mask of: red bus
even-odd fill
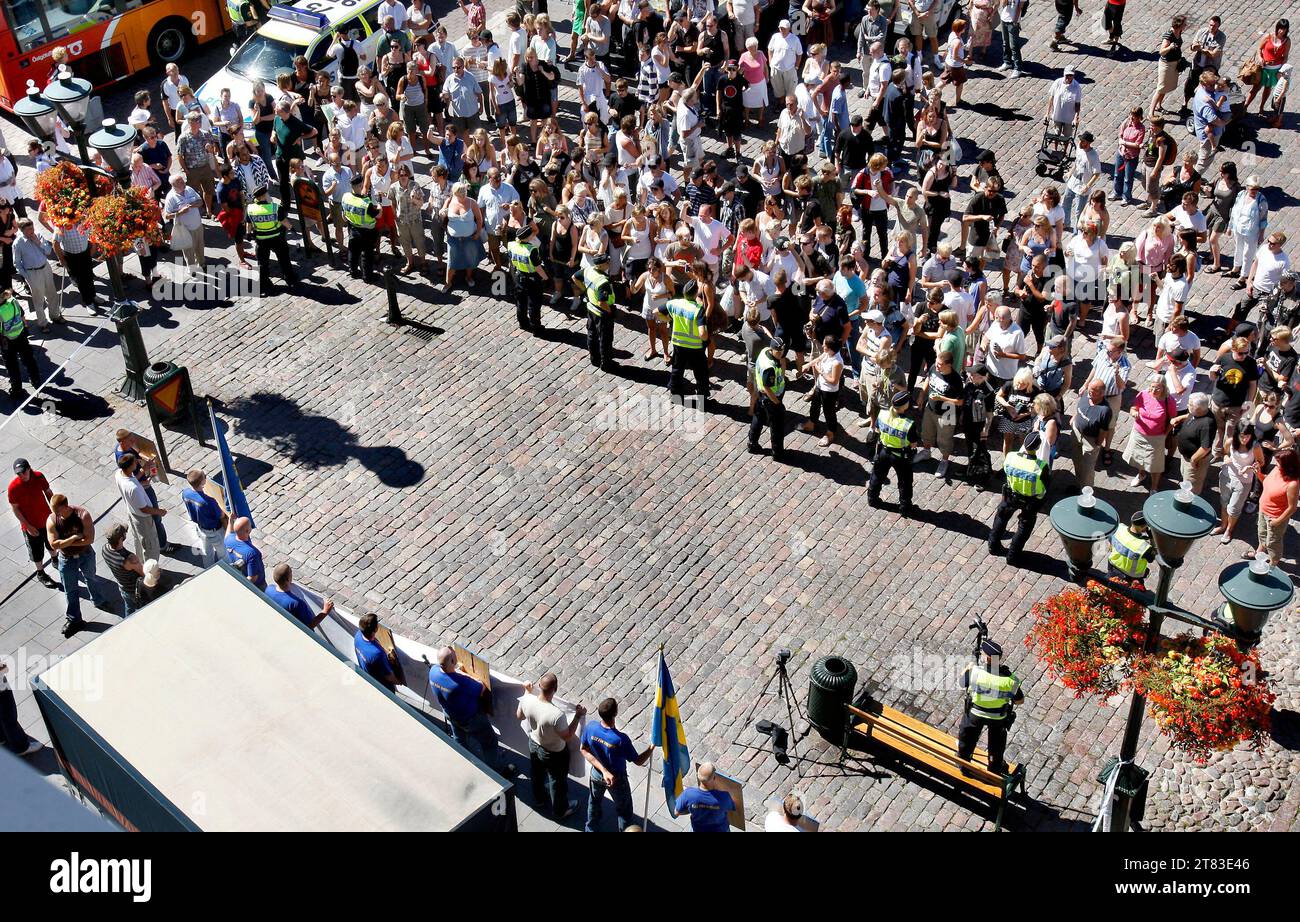
[[[29,79],[44,88],[52,71],[51,53],[56,46],[66,47],[72,72],[99,87],[133,75],[144,68],[182,61],[199,44],[224,35],[232,26],[223,0],[0,0],[4,15],[0,25],[0,107],[11,112],[14,102],[22,98]]]

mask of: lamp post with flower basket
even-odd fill
[[[1263,559],[1227,567],[1219,577],[1219,588],[1227,602],[1207,618],[1173,604],[1169,598],[1174,572],[1181,567],[1193,543],[1210,532],[1217,520],[1212,507],[1183,482],[1179,489],[1154,493],[1142,507],[1156,552],[1157,584],[1154,593],[1116,579],[1088,582],[1086,591],[1071,589],[1035,606],[1036,621],[1027,639],[1062,682],[1075,693],[1107,698],[1123,690],[1133,691],[1119,754],[1106,762],[1098,778],[1108,794],[1094,829],[1124,831],[1134,827],[1142,809],[1150,773],[1134,763],[1145,713],[1150,709],[1175,746],[1203,762],[1211,751],[1263,742],[1272,700],[1255,648],[1270,613],[1287,605],[1295,593],[1290,578]],[[1091,542],[1110,538],[1119,522],[1114,510],[1087,494],[1058,501],[1050,518],[1066,546],[1072,578],[1083,580],[1092,561]],[[1201,629],[1206,636],[1165,637],[1160,632],[1166,617]]]

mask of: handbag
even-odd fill
[[[1262,65],[1257,55],[1251,57],[1241,65],[1238,74],[1238,80],[1241,84],[1249,86],[1255,86],[1259,82],[1262,70]]]
[[[170,244],[173,248],[184,250],[191,246],[192,242],[192,235],[189,229],[178,219],[173,221],[172,232],[170,238]]]

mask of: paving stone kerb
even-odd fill
[[[180,329],[148,328],[150,355],[188,365],[197,391],[223,404],[268,563],[289,560],[301,579],[425,642],[456,640],[517,675],[555,669],[568,696],[593,706],[608,694],[622,701],[622,726],[645,739],[658,646],[666,645],[692,752],[746,783],[751,816],[760,820],[764,802],[792,788],[804,791],[810,810],[830,829],[974,829],[991,827],[992,815],[913,771],[884,761],[847,777],[831,765],[837,753],[806,739],[806,778],[776,765],[750,724],[761,716],[785,722],[784,709],[771,697],[760,700],[778,647],[791,647],[794,684],[802,698],[811,661],[832,651],[848,657],[886,703],[953,730],[961,709],[952,678],[968,656],[972,614],[982,614],[1027,686],[1009,752],[1029,764],[1029,808],[1010,818],[1014,827],[1076,830],[1091,820],[1101,760],[1117,750],[1127,701],[1101,707],[1055,686],[1023,645],[1031,604],[1065,585],[1059,541],[1043,520],[1028,547],[1031,570],[1010,570],[982,545],[997,496],[918,474],[916,522],[866,507],[863,447],[852,439],[829,452],[796,432],[787,438],[792,464],[746,455],[743,356],[730,336],[719,349],[717,407],[703,418],[674,416],[662,406],[666,372],[641,361],[645,340],[637,319],[620,310],[618,374],[596,374],[587,363],[580,325],[546,312],[549,337],[537,340],[516,330],[513,307],[483,286],[444,293],[422,284],[403,293],[403,314],[442,330],[427,338],[386,327],[383,288],[365,288],[336,270],[316,268],[308,296],[275,295],[254,304],[203,310],[174,309]],[[1175,4],[1127,10],[1126,35],[1142,46],[1136,58],[1106,58],[1091,10],[1071,31],[1090,53],[1049,53],[1051,7],[1037,5],[1026,24],[1028,78],[1010,81],[978,66],[952,119],[968,165],[980,147],[995,148],[1015,209],[1041,181],[1032,172],[1046,85],[1068,61],[1080,67],[1085,90],[1083,125],[1096,133],[1103,162],[1113,157],[1115,127],[1132,105],[1147,106],[1156,71],[1152,51]],[[1278,737],[1262,753],[1224,753],[1203,769],[1170,752],[1148,719],[1138,761],[1155,772],[1146,822],[1160,829],[1290,829],[1298,806],[1282,784],[1296,774],[1300,677],[1295,616],[1288,611],[1271,622],[1261,652],[1277,683]],[[1231,156],[1265,183],[1277,226],[1295,236],[1295,117],[1281,131],[1261,130],[1255,151]],[[114,416],[42,427],[35,438],[109,479],[105,450],[117,425],[147,426],[143,412],[102,389]],[[1175,599],[1202,613],[1217,603],[1214,576],[1246,547],[1210,541],[1196,546],[1174,584]],[[1239,62],[1246,39],[1286,12],[1281,2],[1223,6],[1230,61]],[[1204,275],[1195,283],[1193,311],[1224,316],[1236,300],[1219,277]],[[1137,507],[1123,470],[1098,473],[1097,490],[1126,515]],[[178,432],[169,442],[174,467],[215,466],[215,455]],[[1111,251],[1142,228],[1135,209],[1115,207]],[[1139,359],[1151,358],[1150,335],[1142,329],[1133,338]],[[573,85],[565,84],[566,128],[573,129]],[[129,108],[124,91],[107,94],[106,105]],[[463,27],[457,11],[444,19],[454,35]],[[1084,374],[1090,342],[1075,345]],[[107,367],[117,360],[112,349],[93,358]]]

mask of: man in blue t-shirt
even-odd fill
[[[309,604],[295,589],[292,582],[292,570],[288,564],[282,562],[273,569],[273,585],[266,590],[267,596],[310,630],[314,630],[333,611],[333,603],[331,599],[326,599],[319,614],[313,613]]]
[[[227,560],[258,588],[264,591],[266,587],[265,571],[261,552],[251,542],[252,523],[246,516],[230,520],[227,526],[227,532],[224,543]]]
[[[678,814],[689,813],[693,832],[729,832],[729,826],[727,814],[735,808],[734,800],[728,792],[713,789],[715,771],[713,763],[701,763],[697,770],[698,787],[685,788],[673,807]]]
[[[581,739],[581,753],[591,767],[588,813],[584,831],[595,832],[602,817],[604,793],[608,790],[615,807],[618,831],[622,832],[635,821],[632,795],[627,773],[627,761],[644,766],[655,748],[651,745],[639,754],[630,738],[615,727],[618,705],[614,698],[605,698],[598,707],[599,723],[590,723],[585,727]]]
[[[379,623],[377,616],[373,614],[366,614],[359,619],[358,625],[359,629],[354,638],[354,650],[358,665],[362,667],[366,673],[380,682],[390,691],[396,692],[398,684],[391,657],[375,639]]]
[[[430,670],[429,682],[455,739],[495,770],[497,766],[498,744],[496,733],[480,705],[487,692],[485,686],[467,673],[459,664],[454,650],[449,646],[441,649],[437,656],[437,666]]]
[[[202,470],[194,469],[187,473],[188,487],[182,491],[182,498],[188,513],[197,528],[202,544],[201,548],[202,564],[205,568],[220,559],[224,551],[223,543],[227,518],[219,503],[212,497],[202,491],[208,479]]]

